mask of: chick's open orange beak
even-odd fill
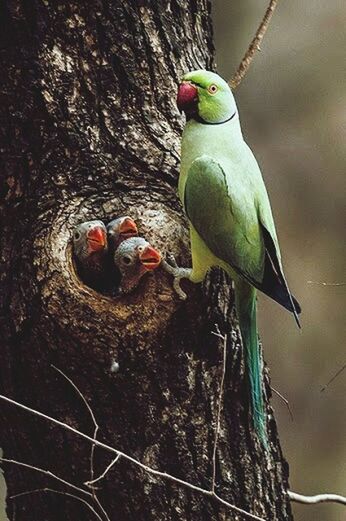
[[[127,217],[126,217],[121,224],[119,228],[120,235],[121,235],[127,238],[137,236],[138,234],[138,229],[136,224],[131,218]]]
[[[147,246],[139,255],[139,258],[141,262],[145,267],[148,270],[153,270],[155,269],[160,265],[161,261],[161,254],[151,246]]]
[[[97,251],[101,250],[105,248],[107,239],[106,236],[105,230],[103,229],[99,226],[95,226],[94,228],[90,229],[87,235],[88,242],[90,250],[93,251]]]

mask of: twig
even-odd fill
[[[89,508],[99,521],[103,521],[99,514],[96,511],[89,502],[73,494],[66,492],[60,491],[53,489],[45,487],[46,488],[31,490],[32,491],[27,491],[10,496],[9,499],[13,500],[14,499],[25,496],[26,495],[45,492],[49,492],[65,496],[70,497],[79,501],[86,505]]]
[[[294,421],[293,413],[292,413],[289,402],[280,392],[273,387],[271,387],[271,389],[286,405],[290,415],[292,421]]]
[[[52,364],[51,363],[51,367],[63,376],[70,384],[75,390],[78,394],[84,403],[90,414],[94,427],[93,439],[97,440],[97,435],[99,428],[96,418],[91,407],[86,399],[75,383],[61,370]],[[91,477],[90,484],[94,478],[94,454],[95,444],[92,445],[90,460],[90,475]]]
[[[308,284],[312,285],[329,286],[345,286],[346,284],[346,282],[334,282],[336,283],[331,282],[331,283],[319,281],[307,281]]]
[[[223,394],[224,384],[226,369],[226,364],[227,342],[227,334],[223,338],[223,361],[221,382],[220,384],[218,402],[217,415],[217,419],[216,423],[214,443],[213,450],[213,466],[212,485],[211,490],[215,495],[216,470],[216,456],[218,439],[220,431],[220,425],[221,413],[223,405]],[[218,331],[217,336],[220,336],[220,333]]]
[[[287,491],[288,496],[291,501],[296,502],[303,504],[316,504],[326,502],[340,503],[341,504],[346,505],[346,497],[340,495],[334,494],[320,494],[312,496],[307,496],[296,493],[295,492]]]
[[[93,440],[96,441],[99,428],[96,418],[91,407],[83,394],[74,382],[61,370],[52,364],[51,366],[66,379],[79,395],[86,407],[89,413],[91,418],[94,425]],[[95,502],[104,515],[107,521],[111,521],[107,513],[98,498],[96,492],[95,487],[91,485],[90,488],[92,497]],[[94,461],[95,443],[93,443],[91,448],[90,459],[90,475],[91,479],[89,483],[92,483],[94,478]]]
[[[84,483],[87,487],[88,486],[92,485],[101,480],[102,480],[115,464],[116,464],[121,457],[119,453],[111,462],[106,468],[104,472],[98,477],[92,481],[88,481]]]
[[[151,468],[125,453],[98,440],[95,440],[86,434],[81,432],[69,425],[45,414],[29,407],[1,394],[0,399],[17,407],[31,413],[65,429],[88,441],[105,450],[114,454],[116,454],[129,461],[151,474],[179,484],[204,495],[213,498],[225,506],[251,519],[258,521],[265,521],[264,519],[248,512],[224,500],[211,491],[192,484],[188,482],[167,473]]]
[[[345,370],[346,366],[346,364],[344,364],[344,366],[336,372],[332,378],[321,388],[320,392],[324,392],[331,383]]]
[[[223,340],[225,339],[225,336],[221,334],[218,328],[217,327],[217,332],[212,331],[212,334],[217,337]]]
[[[58,476],[50,471],[31,465],[26,463],[11,459],[0,457],[0,461],[6,463],[12,464],[33,470],[40,473],[50,477],[71,488],[87,496],[92,497],[91,493],[69,482]]]
[[[84,495],[93,499],[93,495],[89,492],[69,482],[58,476],[50,471],[26,463],[11,459],[0,457],[0,461],[4,463],[8,463],[23,467],[38,472],[56,480],[57,481],[75,490]],[[37,491],[50,491],[55,492],[62,495],[67,495],[73,497],[86,504],[93,512],[97,516],[100,521],[104,520],[98,515],[96,511],[91,505],[88,501],[84,500],[77,495],[68,493],[64,491],[57,491],[47,488],[42,489],[37,489]],[[11,499],[24,495],[31,493],[36,492],[36,491],[31,491],[25,492],[11,496]],[[109,520],[108,516],[106,516],[107,521]]]
[[[232,89],[235,89],[240,83],[246,74],[250,66],[256,51],[260,51],[260,45],[267,30],[271,19],[275,10],[277,6],[278,0],[270,0],[270,3],[251,43],[236,71],[229,83]]]

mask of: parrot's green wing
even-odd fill
[[[231,177],[219,163],[206,154],[194,160],[189,169],[185,186],[184,199],[185,209],[188,217],[194,227],[211,251],[219,258],[228,264],[240,275],[253,285],[292,312],[300,313],[300,307],[296,300],[290,294],[281,268],[280,255],[277,251],[277,239],[271,235],[266,226],[260,221],[266,219],[266,213],[260,211],[253,193],[246,184],[246,180],[241,184]],[[268,227],[274,224],[268,221]]]

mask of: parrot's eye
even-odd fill
[[[209,94],[214,95],[218,91],[218,87],[214,84],[213,84],[209,86],[208,89]]]
[[[79,239],[81,235],[80,236],[80,232],[75,232],[74,237],[77,241]]]
[[[132,260],[131,257],[127,256],[124,256],[122,259],[123,263],[127,265],[131,264]]]
[[[144,247],[142,246],[138,246],[137,251],[138,249],[138,252],[142,253],[144,251]]]

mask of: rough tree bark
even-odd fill
[[[206,488],[211,486],[213,441],[222,363],[222,341],[211,334],[216,324],[228,337],[228,358],[223,412],[217,456],[217,492],[225,499],[270,521],[293,519],[285,491],[288,486],[288,468],[282,456],[273,412],[268,402],[270,453],[265,454],[251,428],[243,365],[243,355],[233,308],[233,296],[229,280],[219,271],[212,272],[203,288],[185,285],[190,299],[181,303],[173,292],[168,275],[159,271],[147,279],[134,294],[117,300],[103,296],[82,284],[75,273],[71,257],[71,231],[76,223],[93,218],[109,219],[127,212],[138,220],[141,232],[163,251],[172,251],[182,265],[189,262],[186,224],[176,192],[182,119],[174,105],[178,79],[185,70],[214,66],[210,6],[208,0],[122,0],[83,2],[4,0],[1,5],[1,216],[1,392],[62,420],[87,433],[92,433],[92,423],[79,397],[51,367],[51,363],[60,368],[80,387],[93,409],[101,427],[100,438],[151,466]],[[102,484],[99,495],[112,520],[216,520],[241,518],[209,498],[172,483],[155,478],[121,459]],[[2,403],[0,441],[5,456],[47,468],[77,484],[89,479],[90,445],[61,429]],[[8,519],[19,521],[93,519],[91,512],[74,500],[42,493],[7,501]],[[9,495],[55,484],[31,471],[4,464]],[[96,474],[102,471],[111,456],[96,450]],[[266,376],[267,402],[271,394]]]

